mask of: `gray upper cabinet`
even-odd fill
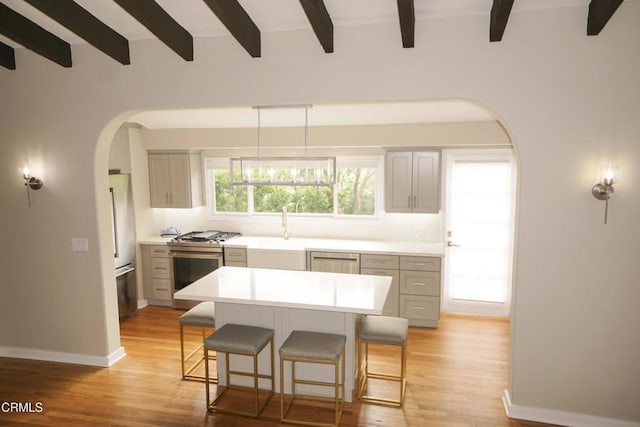
[[[163,153],[149,152],[148,157],[149,168],[150,200],[151,207],[160,208],[190,208],[202,205],[202,168],[199,154],[189,153]]]
[[[438,213],[440,209],[440,151],[417,151],[415,152],[387,152],[385,162],[385,211],[393,213]]]

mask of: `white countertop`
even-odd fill
[[[277,250],[326,251],[341,252],[348,252],[416,256],[431,256],[442,257],[444,253],[444,245],[440,243],[429,243],[406,241],[381,241],[359,240],[327,239],[303,238],[291,238],[287,240],[281,237],[264,237],[242,236],[225,242],[225,247],[248,248],[254,249]]]
[[[381,314],[391,283],[391,277],[384,276],[362,275],[301,271],[234,267],[226,266],[218,269],[174,294],[174,299],[183,299],[305,309],[364,314]]]
[[[152,236],[141,239],[136,242],[139,244],[165,244],[169,242],[174,236],[167,236],[165,237],[157,235],[156,236]]]

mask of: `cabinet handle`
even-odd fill
[[[425,266],[425,263],[415,262],[409,262],[410,265],[417,266]]]
[[[167,270],[167,268],[165,267],[156,267],[153,269],[158,270]]]
[[[417,201],[416,197],[418,197],[414,195],[413,198],[413,208],[416,208],[417,206]]]
[[[417,286],[426,286],[426,284],[421,282],[413,282],[410,284]]]
[[[410,308],[414,309],[419,310],[426,310],[426,308],[421,306],[413,306]]]
[[[411,205],[411,197],[409,194],[408,199],[408,206],[409,208],[413,207]]]

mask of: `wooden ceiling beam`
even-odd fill
[[[589,7],[587,29],[587,35],[598,35],[610,19],[621,4],[622,4],[623,0],[591,0]]]
[[[116,32],[72,0],[57,0],[54,2],[50,0],[24,0],[29,4],[42,12],[112,58],[124,65],[130,64],[129,46],[128,40]]]
[[[0,42],[0,65],[8,69],[12,70],[16,70],[15,57],[15,52],[12,47]]]
[[[203,0],[223,24],[235,38],[252,57],[261,57],[261,35],[259,30],[251,18],[238,2],[237,0]]]
[[[415,19],[414,0],[397,0],[397,4],[400,26],[403,48],[414,48],[415,26]]]
[[[319,41],[323,48],[325,53],[333,53],[334,49],[333,40],[333,23],[324,3],[323,0],[300,0],[300,3]]]
[[[493,0],[493,3],[491,11],[490,24],[490,42],[501,41],[507,24],[514,0]]]
[[[70,45],[63,40],[22,16],[5,5],[0,3],[0,33],[29,49],[64,67],[72,67],[72,62]]]
[[[154,0],[113,0],[120,6],[143,25],[177,54],[187,61],[193,61],[193,38],[190,33],[177,22]]]

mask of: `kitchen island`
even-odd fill
[[[317,272],[236,267],[225,266],[200,279],[174,294],[174,298],[215,302],[216,328],[231,322],[274,329],[275,379],[279,378],[278,348],[293,330],[302,330],[342,334],[348,338],[345,352],[346,364],[345,401],[351,401],[355,383],[356,368],[355,339],[358,322],[367,314],[380,315],[391,285],[391,277]],[[317,380],[326,380],[332,378],[333,373],[330,366],[311,369],[302,363],[297,369],[301,377]],[[251,367],[247,358],[237,357],[230,361],[245,371]],[[260,373],[268,372],[268,352],[263,352],[259,359]],[[323,395],[326,391],[310,386],[306,389],[299,385],[300,393]],[[224,358],[217,361],[218,376],[224,386]],[[238,378],[237,383],[247,385],[244,378]],[[265,381],[260,387],[268,388],[270,384]],[[279,392],[279,384],[276,380],[275,388]]]

